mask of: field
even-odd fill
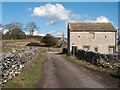
[[[31,43],[35,45],[32,46],[37,45],[41,45],[40,41],[34,40],[21,39],[19,40],[2,40],[2,43],[13,45],[21,45],[25,46]],[[2,48],[2,51],[0,48],[0,52],[5,53],[12,52],[12,49],[6,48]],[[24,50],[16,50],[16,53],[20,53],[24,52]]]
[[[21,45],[25,46],[30,43],[36,43],[41,44],[40,41],[34,40],[21,39],[19,40],[2,40],[3,43],[14,45]]]
[[[8,48],[2,48],[2,50],[0,50],[0,52],[5,53],[12,52],[12,49]],[[25,51],[23,50],[16,50],[16,53],[23,53]]]

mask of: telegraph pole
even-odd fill
[[[62,40],[63,38],[62,43],[62,48],[64,48],[64,30],[62,33]]]
[[[118,26],[118,58],[120,61],[120,30]],[[118,69],[117,74],[120,75],[120,67],[118,67]],[[120,88],[120,80],[118,80],[118,88]]]
[[[120,61],[120,0],[118,3],[118,58]]]
[[[118,26],[118,59],[120,59],[120,30]]]

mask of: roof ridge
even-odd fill
[[[116,30],[112,23],[113,22],[68,22],[69,29],[72,30],[93,30],[94,31],[95,30],[102,31],[100,30],[105,31],[103,30],[107,31],[105,30],[110,31],[115,31],[116,33]]]
[[[71,23],[101,23],[102,24],[103,23],[108,24],[108,23],[112,24],[112,22],[68,22],[68,24]]]

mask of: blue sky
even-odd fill
[[[57,1],[58,1],[61,2],[118,2],[120,0],[58,0]],[[6,2],[56,2],[56,1],[56,0],[5,0],[1,0],[1,1]]]
[[[118,3],[116,2],[49,2],[51,3],[45,2],[3,2],[2,5],[2,24],[4,25],[10,23],[14,21],[20,22],[24,24],[28,23],[29,22],[34,21],[40,29],[41,30],[36,31],[37,34],[45,34],[49,33],[55,36],[61,36],[61,32],[65,31],[66,33],[67,31],[66,26],[66,22],[70,21],[85,22],[85,21],[88,22],[112,22],[116,28],[117,26],[118,28]],[[52,9],[52,12],[49,11]],[[54,9],[51,8],[55,7],[54,8]],[[33,11],[34,9],[34,13]],[[44,14],[43,12],[44,10]]]

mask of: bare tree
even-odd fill
[[[16,33],[18,33],[18,32],[23,30],[23,24],[19,22],[12,22],[12,23],[4,25],[4,31],[6,29],[10,30],[5,34],[7,36],[7,40],[8,39],[12,38],[12,36],[15,36],[11,33],[16,30]]]
[[[2,36],[3,34],[2,33],[3,29],[3,25],[1,23],[0,26],[0,40],[2,40]]]
[[[19,22],[12,22],[12,23],[4,25],[4,28],[9,30],[10,32],[12,29],[16,29],[17,28],[22,30],[23,28],[23,24]]]
[[[33,35],[34,31],[39,29],[36,24],[36,23],[32,21],[32,22],[27,23],[26,28],[23,30],[26,30],[30,32],[30,35]]]
[[[0,24],[0,30],[2,33],[3,26],[4,25]]]

